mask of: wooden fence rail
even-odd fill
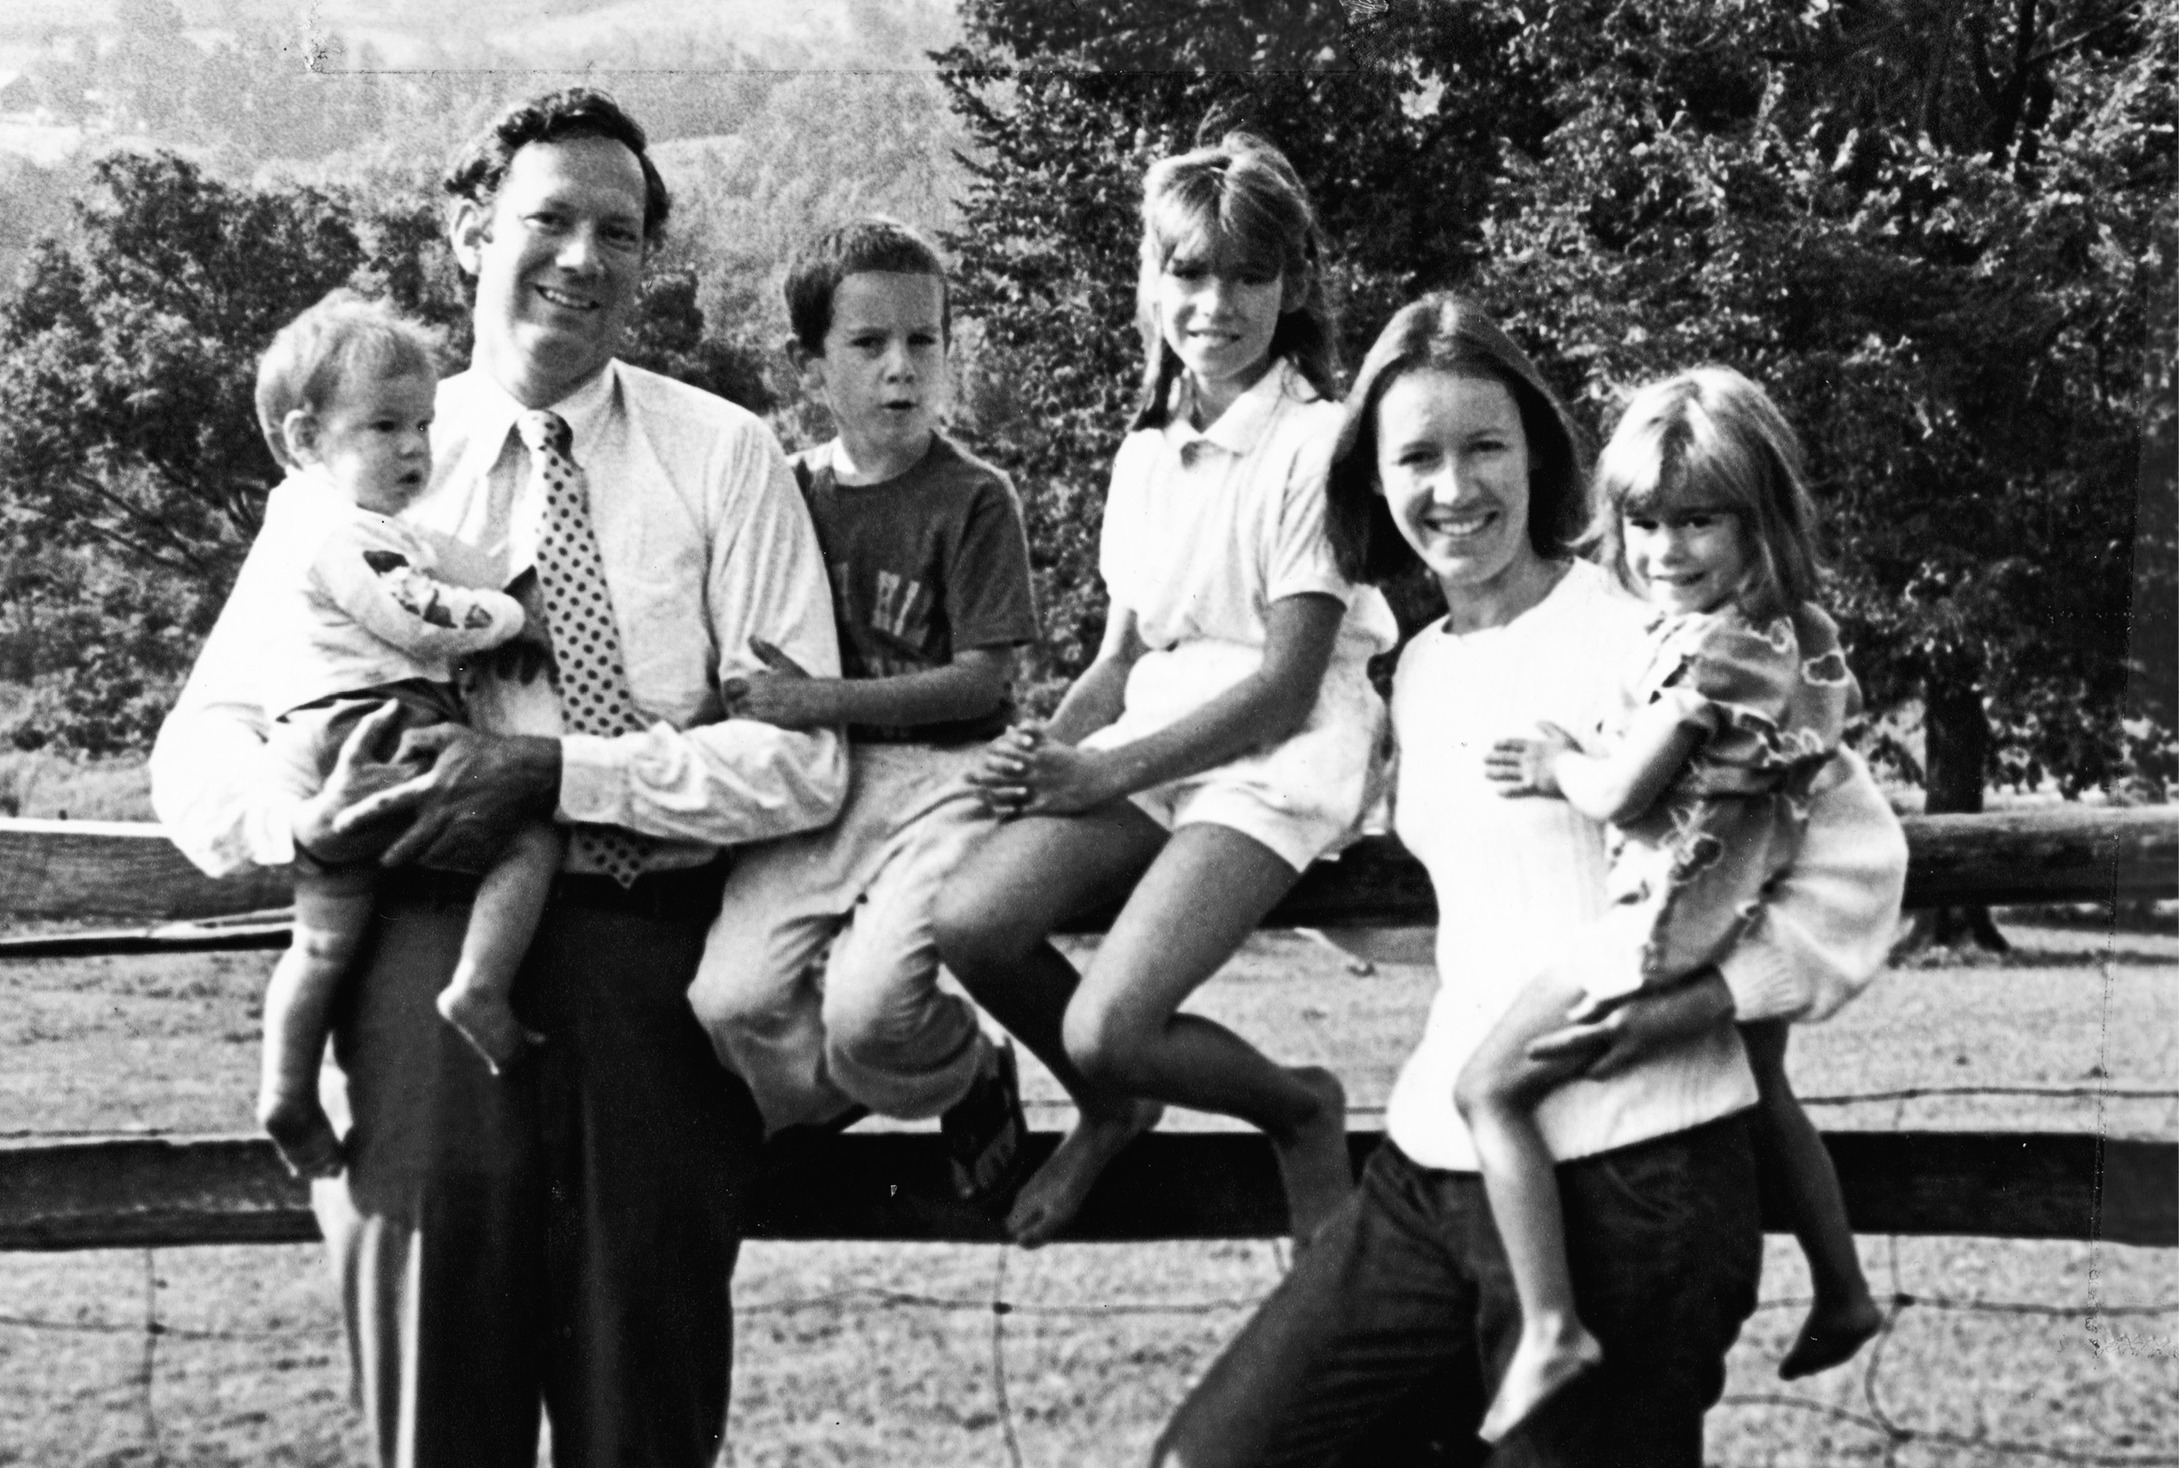
[[[2031,808],[1972,816],[1905,816],[1911,858],[1906,901],[1910,908],[1970,901],[1993,903],[2163,899],[2179,895],[2179,806],[2118,808],[2073,806]],[[287,904],[291,896],[280,872],[260,871],[223,881],[204,877],[151,824],[0,819],[0,919],[108,919],[118,922],[167,923],[262,911]],[[1426,874],[1392,837],[1361,840],[1337,861],[1314,866],[1265,921],[1271,927],[1354,927],[1430,925],[1437,912]],[[1079,925],[1084,932],[1103,927],[1094,916]]]
[[[2158,1142],[2033,1133],[1840,1132],[1827,1134],[1857,1232],[2078,1240],[2164,1247],[2179,1245],[2179,1148]],[[104,1139],[0,1148],[0,1251],[306,1241],[318,1237],[305,1186],[287,1177],[268,1144],[254,1136]],[[928,1131],[826,1137],[778,1161],[755,1202],[748,1233],[754,1238],[997,1242],[1002,1237],[991,1221],[953,1200],[942,1140]],[[1064,1238],[1099,1242],[1274,1236],[1287,1228],[1283,1196],[1270,1147],[1257,1135],[1231,1132],[1158,1132],[1139,1141],[1118,1160]],[[1353,1133],[1349,1145],[1357,1163],[1379,1142],[1377,1133]],[[1041,1132],[1029,1140],[1033,1152],[1047,1152],[1058,1138]],[[1786,1221],[1772,1213],[1765,1226],[1784,1232]]]
[[[1907,1132],[1827,1133],[1857,1230],[1877,1233],[2083,1240],[2179,1247],[2179,1144],[2062,1133]],[[0,1251],[309,1240],[317,1236],[304,1187],[286,1177],[266,1141],[241,1137],[117,1138],[0,1144]],[[2179,808],[2108,809],[2065,806],[1972,817],[1909,817],[1909,904],[2166,899],[2179,895]],[[263,910],[287,901],[287,892],[266,874],[228,885],[201,878],[151,826],[0,820],[0,917],[163,923]],[[753,1238],[996,1241],[993,1225],[952,1201],[941,1140],[931,1133],[868,1133],[831,1138],[778,1158],[751,1208]],[[1285,1228],[1282,1194],[1269,1147],[1253,1134],[1179,1132],[1150,1135],[1124,1155],[1066,1237],[1102,1241],[1274,1235]],[[1378,838],[1309,873],[1266,925],[1345,928],[1429,924],[1436,915],[1425,874],[1393,841]],[[280,946],[287,932],[279,913],[264,920],[0,938],[0,958]],[[1349,1136],[1357,1162],[1381,1140],[1376,1132]],[[1038,1133],[1029,1145],[1048,1150],[1057,1138]]]

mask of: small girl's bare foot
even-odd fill
[[[436,1001],[439,1012],[482,1057],[493,1074],[499,1074],[541,1038],[524,1028],[506,999],[487,992],[454,984],[441,991]]]
[[[307,1178],[330,1177],[340,1174],[343,1164],[339,1141],[313,1090],[296,1093],[268,1088],[260,1092],[257,1117],[292,1176]]]
[[[1355,1186],[1347,1145],[1344,1087],[1332,1072],[1318,1067],[1293,1067],[1287,1073],[1319,1099],[1318,1113],[1284,1139],[1272,1138],[1287,1196],[1292,1235],[1298,1253],[1349,1198]]]
[[[1795,1380],[1843,1364],[1882,1329],[1883,1312],[1866,1293],[1838,1301],[1818,1300],[1806,1317],[1793,1344],[1781,1362],[1777,1372],[1782,1379]]]
[[[1130,1101],[1126,1109],[1108,1118],[1082,1114],[1056,1149],[1019,1190],[1005,1225],[1010,1236],[1024,1248],[1034,1248],[1048,1241],[1077,1214],[1104,1168],[1138,1136],[1154,1128],[1163,1115],[1163,1106],[1150,1100]]]
[[[1487,1443],[1498,1443],[1554,1395],[1603,1360],[1601,1346],[1579,1321],[1570,1316],[1524,1324],[1521,1339],[1478,1434]]]

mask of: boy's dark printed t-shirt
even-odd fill
[[[843,677],[887,677],[947,666],[957,650],[1030,644],[1038,635],[1020,504],[1007,476],[935,433],[930,448],[914,467],[893,479],[870,485],[839,485],[829,443],[793,456],[793,468],[812,515],[832,586]],[[1012,721],[1012,692],[987,716],[939,724],[849,727],[851,740],[950,744],[995,737]]]

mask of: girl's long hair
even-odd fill
[[[1641,591],[1626,561],[1623,528],[1625,513],[1674,505],[1723,507],[1738,516],[1750,554],[1749,576],[1734,598],[1743,611],[1757,620],[1780,616],[1815,598],[1820,564],[1816,541],[1816,513],[1806,485],[1803,453],[1796,433],[1763,388],[1732,368],[1709,365],[1684,371],[1640,389],[1626,406],[1597,464],[1591,526],[1581,542],[1630,590]]]
[[[1473,301],[1452,293],[1431,293],[1404,307],[1391,318],[1367,354],[1345,404],[1345,419],[1334,453],[1327,486],[1328,532],[1340,569],[1350,580],[1380,583],[1394,579],[1419,563],[1394,521],[1377,482],[1377,409],[1387,389],[1407,372],[1430,369],[1494,380],[1508,389],[1518,409],[1529,456],[1528,532],[1532,548],[1546,560],[1568,558],[1586,519],[1586,463],[1580,435],[1564,405],[1524,351]]]
[[[1305,190],[1288,160],[1272,145],[1247,133],[1233,131],[1214,144],[1154,163],[1145,175],[1137,320],[1145,355],[1140,403],[1129,429],[1165,426],[1173,384],[1184,369],[1164,340],[1155,307],[1158,280],[1175,251],[1200,246],[1210,259],[1282,278],[1289,293],[1269,348],[1272,359],[1287,358],[1323,398],[1337,398],[1336,320],[1322,276],[1323,239]]]

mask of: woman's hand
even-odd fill
[[[1486,777],[1499,786],[1499,794],[1510,797],[1530,795],[1555,797],[1563,794],[1553,768],[1560,755],[1579,752],[1579,745],[1562,727],[1542,722],[1534,736],[1505,738],[1496,742],[1484,760]]]
[[[1595,1020],[1570,1023],[1536,1038],[1526,1049],[1527,1057],[1538,1062],[1581,1060],[1577,1074],[1599,1081],[1640,1065],[1662,1051],[1729,1021],[1735,1012],[1734,1000],[1719,971],[1708,967],[1700,976],[1664,989],[1639,993]]]
[[[1043,724],[1035,721],[1025,721],[1012,726],[989,742],[978,765],[966,778],[977,789],[988,811],[1003,819],[1020,813],[1030,797],[1025,777],[1027,755],[1034,744],[1046,738]]]

